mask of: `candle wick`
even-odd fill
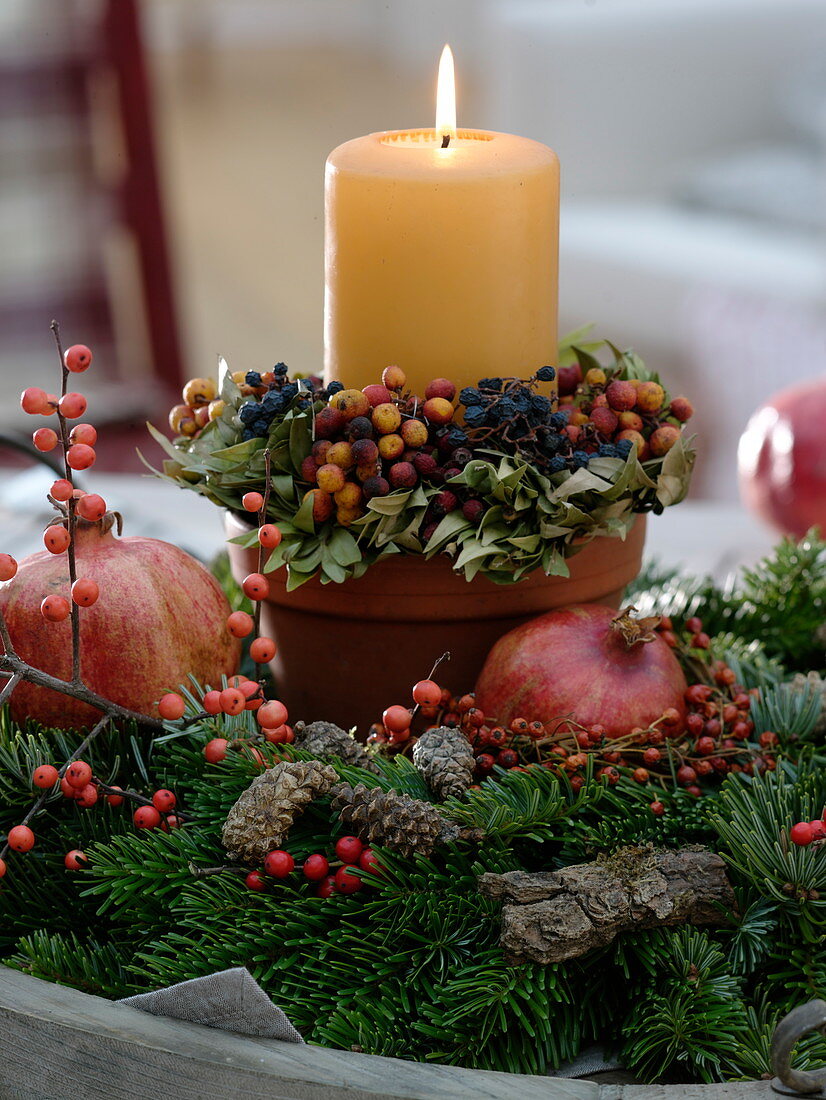
[[[450,134],[445,133],[442,137],[442,141],[441,148],[444,149],[448,147],[450,142]]]

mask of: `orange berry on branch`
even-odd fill
[[[246,701],[245,710],[257,710],[262,704],[264,700],[263,693],[261,686],[257,681],[249,680],[238,686],[244,696]]]
[[[270,743],[278,744],[287,743],[292,743],[295,739],[293,730],[289,725],[285,724],[275,728],[264,728],[263,733],[266,740]]]
[[[269,594],[270,587],[267,579],[262,573],[253,573],[245,577],[242,583],[242,589],[245,595],[250,599],[254,601],[264,600]]]
[[[22,392],[20,402],[22,409],[27,413],[33,415],[49,415],[53,410],[47,406],[47,395],[45,391],[38,387],[29,387]]]
[[[43,618],[50,622],[56,623],[63,621],[69,616],[71,608],[68,600],[60,596],[52,595],[47,597],[42,601],[40,610]]]
[[[220,696],[220,691],[213,690],[206,693],[203,698],[202,703],[203,710],[208,714],[212,715],[216,715],[222,712]]]
[[[106,800],[108,804],[114,807],[119,806],[124,802],[124,797],[120,794],[114,793],[106,794]],[[123,789],[119,786],[112,785],[111,790],[117,792]]]
[[[161,815],[155,807],[150,805],[139,806],[133,815],[133,822],[138,829],[152,829],[158,827],[161,823]]]
[[[391,733],[400,733],[409,730],[412,718],[411,712],[408,708],[398,705],[393,705],[385,709],[382,716],[382,721],[386,730]]]
[[[66,551],[71,541],[71,537],[67,528],[59,524],[55,524],[48,527],[44,533],[43,540],[46,549],[53,554],[58,554]]]
[[[58,402],[58,408],[61,415],[67,419],[77,419],[85,413],[88,405],[86,397],[80,393],[70,392],[63,395]]]
[[[267,663],[273,659],[276,653],[276,644],[271,638],[265,637],[259,637],[252,642],[250,648],[250,655],[253,661],[258,664],[263,664]]]
[[[91,365],[92,359],[92,351],[85,345],[78,344],[68,347],[64,353],[64,365],[70,372],[77,373],[83,372]]]
[[[97,787],[93,784],[89,784],[76,793],[75,800],[79,807],[83,809],[92,808],[97,802],[99,797]]]
[[[278,700],[270,700],[263,705],[256,713],[258,723],[263,727],[271,729],[277,728],[285,724],[288,718],[288,711],[284,704]]]
[[[226,758],[229,741],[223,738],[213,738],[204,746],[204,756],[209,763],[217,763],[222,761]]]
[[[66,502],[73,496],[74,488],[70,481],[66,479],[58,479],[51,485],[50,494],[57,502]]]
[[[44,764],[35,769],[32,775],[32,782],[34,786],[40,789],[49,789],[59,782],[60,777],[57,768],[49,764]]]
[[[159,811],[163,813],[168,812],[175,808],[177,801],[176,797],[172,791],[163,788],[154,792],[151,800],[154,807]]]
[[[259,528],[258,537],[259,544],[266,549],[273,549],[278,547],[282,540],[282,534],[279,528],[273,524],[265,524]]]
[[[10,580],[16,575],[18,568],[18,563],[12,556],[3,552],[0,556],[0,582]]]
[[[220,696],[221,708],[224,713],[232,716],[240,714],[245,709],[246,703],[246,699],[244,695],[238,688],[229,687],[221,691]]]
[[[90,783],[93,776],[93,772],[91,766],[85,761],[79,759],[72,762],[66,770],[64,777],[67,784],[71,787],[76,790],[82,789]]]
[[[243,638],[249,635],[254,630],[254,619],[246,612],[240,610],[231,613],[228,617],[226,625],[229,632],[233,637],[239,638]]]
[[[78,578],[73,584],[71,590],[72,601],[79,606],[84,607],[90,607],[95,603],[99,597],[99,587],[96,582],[89,578]]]
[[[66,461],[70,468],[76,470],[82,470],[90,468],[94,463],[96,459],[96,454],[94,450],[91,446],[84,444],[74,444],[68,448],[66,455]]]
[[[56,432],[50,428],[40,428],[35,431],[32,436],[32,442],[36,449],[41,452],[48,452],[54,449],[58,442],[58,437]]]
[[[106,514],[107,508],[106,502],[103,497],[98,494],[88,493],[78,500],[76,507],[77,514],[88,521],[95,522],[99,521]]]
[[[158,703],[158,712],[163,719],[173,721],[182,718],[185,712],[186,706],[184,698],[176,692],[171,692],[162,696]]]
[[[412,690],[412,696],[415,703],[424,707],[432,707],[438,705],[441,699],[442,690],[434,680],[426,679],[415,684]]]
[[[7,838],[7,844],[11,850],[21,853],[25,853],[31,850],[35,843],[35,836],[32,830],[27,826],[23,825],[19,825],[12,828],[9,832]]]
[[[67,870],[80,870],[88,865],[88,860],[85,854],[82,850],[75,849],[68,852],[64,858],[64,865]]]
[[[258,492],[251,491],[244,494],[242,498],[242,504],[245,510],[251,512],[257,512],[263,507],[264,501],[263,495]]]
[[[70,443],[86,444],[93,447],[97,441],[97,431],[92,424],[82,423],[73,427],[69,434]]]

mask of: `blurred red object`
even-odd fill
[[[746,506],[774,527],[785,533],[801,538],[810,527],[817,526],[826,535],[826,375],[819,379],[789,388],[775,395],[753,414],[739,442],[738,465],[741,497]]]

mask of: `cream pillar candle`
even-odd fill
[[[445,375],[462,387],[492,375],[528,376],[542,365],[556,363],[557,315],[559,167],[555,152],[538,142],[508,134],[475,130],[451,130],[449,121],[431,129],[376,133],[341,144],[329,157],[326,170],[325,303],[325,378],[359,388],[378,380],[384,366],[396,362],[405,371],[410,389],[421,394],[429,379]]]

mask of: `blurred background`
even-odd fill
[[[456,53],[460,125],[518,132],[554,146],[562,161],[560,332],[595,320],[598,333],[637,351],[695,404],[701,456],[692,495],[720,502],[737,499],[735,445],[751,411],[776,389],[826,372],[826,3],[811,0],[2,0],[0,27],[0,429],[22,431],[17,395],[24,384],[55,385],[56,365],[48,322],[59,317],[65,340],[93,345],[97,367],[83,378],[96,425],[117,424],[100,453],[104,469],[138,469],[133,446],[146,446],[143,420],[162,421],[184,378],[215,372],[218,352],[236,369],[267,369],[278,359],[303,372],[320,371],[322,354],[323,165],[334,145],[369,131],[432,125],[438,55],[446,40]]]

